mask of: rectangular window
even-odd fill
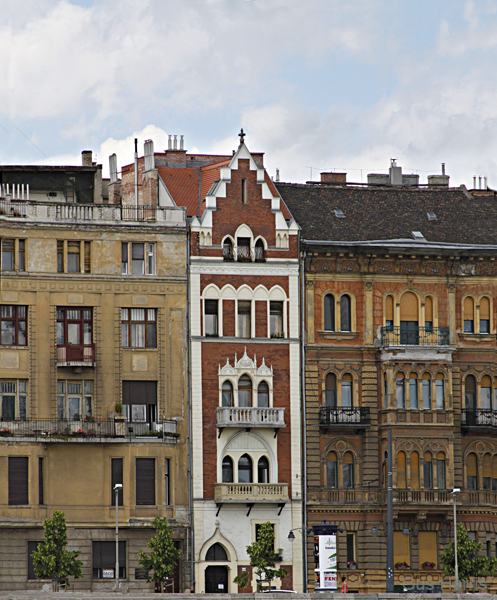
[[[437,459],[437,488],[440,489],[445,489],[446,487],[446,466],[445,459]]]
[[[444,385],[444,379],[436,379],[435,383],[436,401],[436,410],[445,410]]]
[[[27,346],[27,306],[1,305],[0,317],[1,321],[1,337],[0,341],[1,345],[16,346]]]
[[[337,480],[337,464],[336,460],[334,461],[327,461],[326,466],[326,477],[327,481],[326,484],[328,488],[336,489],[338,487]]]
[[[122,242],[122,274],[143,275],[151,275],[155,274],[155,243],[134,243]]]
[[[91,273],[91,241],[71,240],[57,240],[57,272],[62,273]]]
[[[70,273],[77,273],[81,272],[80,260],[81,242],[79,241],[67,241],[67,271]]]
[[[122,381],[122,401],[124,414],[128,421],[135,422],[149,423],[150,424],[156,422],[157,398],[157,381]]]
[[[5,238],[1,240],[1,269],[4,271],[25,271],[25,240],[13,239],[7,239]]]
[[[251,338],[251,301],[238,301],[238,338]]]
[[[123,485],[123,458],[111,458],[111,505],[115,507],[115,497],[116,495],[114,491],[115,485],[119,484]],[[118,505],[123,507],[123,489],[118,491]]]
[[[402,378],[397,378],[396,381],[396,398],[397,408],[400,409],[404,409],[405,407],[405,390],[404,379]]]
[[[93,332],[93,312],[92,308],[81,308],[57,307],[57,334],[58,362],[94,362]]]
[[[350,566],[350,563],[355,563],[356,560],[355,555],[356,557],[355,550],[355,534],[353,533],[347,533],[346,539],[347,549],[347,565]]]
[[[0,416],[3,421],[11,421],[16,420],[25,421],[27,416],[27,380],[0,380]]]
[[[141,309],[121,308],[121,314],[122,336],[122,347],[146,348],[157,348],[157,310],[153,309],[139,308]]]
[[[92,575],[93,579],[115,579],[116,553],[116,545],[115,541],[94,541],[92,544]],[[119,541],[119,579],[126,579],[126,541]]]
[[[341,381],[341,396],[342,396],[341,400],[343,408],[352,408],[352,381]]]
[[[423,460],[423,480],[425,489],[433,489],[433,473],[432,464],[431,460]]]
[[[168,457],[165,460],[165,503],[167,506],[171,505],[171,480],[170,465],[171,461]]]
[[[8,505],[29,505],[28,483],[29,481],[28,474],[28,457],[8,457]]]
[[[38,466],[38,475],[39,501],[39,505],[44,505],[44,471],[43,467],[44,463],[44,459],[43,457],[39,457]]]
[[[418,410],[418,382],[417,378],[410,378],[409,381],[409,406],[411,410]]]
[[[255,525],[255,541],[258,541],[259,539],[261,524],[257,523]],[[276,536],[275,537],[273,543],[273,549],[272,547],[273,552],[275,552]],[[273,533],[275,533],[275,529],[274,524],[271,524],[273,531]]]
[[[487,558],[491,559],[491,549],[492,545],[491,540],[491,535],[492,534],[488,533],[486,535],[486,554]]]
[[[422,382],[423,407],[424,410],[431,410],[431,380],[429,379],[423,379]]]
[[[136,505],[155,505],[155,458],[136,458]]]
[[[93,399],[93,381],[59,381],[57,383],[57,412],[59,420],[65,420],[78,421],[92,415]]]
[[[353,463],[343,463],[343,488],[354,488],[354,467]]]
[[[438,563],[437,542],[437,533],[434,531],[420,531],[418,535],[419,567],[421,568],[424,562],[430,562],[435,564],[435,568]]]
[[[204,300],[205,311],[204,318],[204,326],[205,336],[216,337],[218,336],[218,300]]]
[[[283,322],[283,301],[270,301],[270,338],[280,338],[284,337]]]
[[[28,566],[28,580],[33,580],[37,579],[34,567],[34,561],[33,563],[32,553],[38,550],[38,545],[44,545],[45,541],[28,541],[28,558],[27,562]]]
[[[247,179],[243,178],[241,180],[241,200],[243,204],[246,204],[247,202],[247,197],[246,180]]]

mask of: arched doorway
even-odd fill
[[[219,566],[208,566],[205,571],[205,593],[228,593],[228,568],[225,566]]]

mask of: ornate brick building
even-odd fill
[[[386,544],[386,440],[389,427],[393,434],[394,522],[395,583],[399,586],[407,575],[421,582],[441,582],[440,552],[452,539],[452,487],[459,487],[458,518],[489,555],[496,556],[497,432],[497,383],[496,308],[493,301],[497,291],[497,208],[493,193],[448,187],[447,175],[429,176],[427,186],[419,186],[417,176],[403,176],[394,163],[388,175],[371,175],[367,186],[347,184],[345,174],[323,173],[322,182],[305,185],[277,184],[278,190],[302,229],[302,248],[305,253],[306,322],[306,385],[305,404],[307,443],[307,517],[309,526],[326,520],[341,527],[338,537],[340,575],[348,575],[349,591],[372,592],[385,590]],[[312,541],[308,537],[308,573],[310,590],[314,583]]]

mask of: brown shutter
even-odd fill
[[[474,311],[473,306],[474,306],[472,297],[466,297],[464,301],[464,320],[474,320]]]
[[[468,455],[467,462],[467,475],[470,477],[476,477],[477,475],[477,464],[476,455],[472,453]]]
[[[481,299],[480,304],[480,319],[487,320],[491,319],[490,318],[490,310],[489,299],[485,297]]]
[[[433,302],[431,298],[432,297],[427,297],[425,301],[425,321],[433,322]]]
[[[418,300],[416,295],[411,292],[406,292],[402,297],[400,303],[400,321],[411,321],[418,322]]]
[[[393,311],[394,301],[392,296],[387,296],[386,301],[386,320],[390,321],[394,321],[393,315]]]
[[[136,505],[155,505],[155,458],[136,458]]]
[[[411,489],[419,489],[419,456],[417,452],[412,452],[410,456],[410,461]]]
[[[8,457],[8,479],[9,483],[8,500],[9,505],[29,505],[28,486],[28,457]]]
[[[401,451],[397,455],[397,488],[404,489],[406,488],[406,460],[405,453]]]
[[[483,457],[483,477],[485,478],[489,478],[489,480],[492,476],[492,461],[490,453],[486,453]]]
[[[123,404],[132,404],[136,405],[141,404],[156,404],[157,400],[157,381],[123,381]]]

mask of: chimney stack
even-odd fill
[[[345,184],[347,175],[346,173],[328,172],[321,172],[321,183],[322,183]]]
[[[82,158],[82,166],[85,167],[89,167],[93,166],[92,161],[92,151],[85,150],[81,152]]]

